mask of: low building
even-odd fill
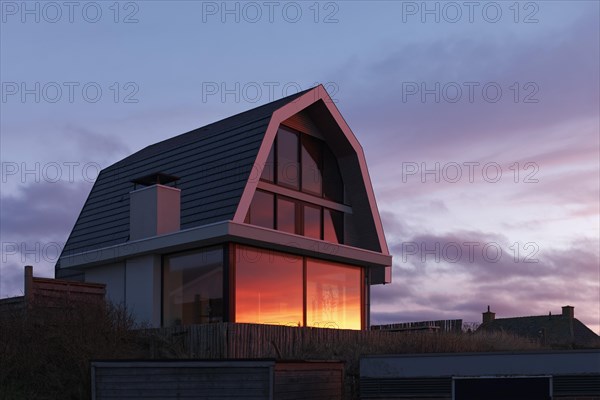
[[[447,400],[582,400],[600,400],[600,350],[563,350],[546,352],[458,353],[397,355],[378,355],[362,357],[360,361],[360,399]]]
[[[504,332],[527,338],[546,346],[559,347],[582,348],[600,345],[600,338],[591,329],[574,317],[574,307],[568,305],[561,308],[563,313],[556,315],[551,314],[539,316],[530,316],[506,318],[496,318],[496,314],[490,310],[490,306],[483,314],[483,320],[476,332]]]
[[[372,325],[370,330],[375,330],[395,332],[402,332],[423,331],[432,332],[455,333],[462,333],[463,322],[461,318],[455,320],[444,320],[420,321],[396,323],[377,325]]]

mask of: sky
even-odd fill
[[[393,261],[393,283],[372,288],[372,323],[458,318],[477,323],[488,305],[501,317],[556,314],[567,304],[575,307],[575,316],[599,334],[600,330],[600,3],[596,1],[271,1],[83,1],[0,1],[0,152],[2,169],[0,197],[2,257],[0,268],[0,298],[23,294],[23,265],[33,264],[35,275],[53,277],[55,262],[100,169],[146,146],[234,114],[323,83],[363,147]]]

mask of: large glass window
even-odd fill
[[[343,202],[343,184],[338,164],[337,159],[325,142],[310,135],[299,133],[287,128],[280,128],[261,175],[261,180],[280,185],[341,203]],[[276,175],[272,166],[276,165]]]
[[[303,261],[301,257],[277,252],[238,245],[236,249],[235,280],[235,322],[287,325],[299,326],[303,324]]]
[[[322,142],[308,135],[301,135],[302,142],[301,151],[301,161],[302,177],[301,182],[303,191],[320,197],[322,196],[322,178],[321,174],[322,164]]]
[[[361,299],[361,271],[359,267],[354,267],[308,258],[307,263],[306,277],[307,283],[306,306],[307,326],[330,327],[344,329],[361,329],[362,314]]]
[[[284,186],[290,187],[295,189],[299,189],[299,143],[298,135],[294,132],[283,129],[279,129],[277,136],[277,183]]]
[[[305,236],[317,239],[322,239],[321,234],[321,207],[305,204],[303,208],[303,226],[304,230],[303,234]]]
[[[342,264],[297,256],[269,250],[240,245],[236,245],[235,268],[235,322],[299,326],[305,323],[309,326],[348,329],[362,329],[362,292],[363,288],[361,268]]]
[[[276,228],[278,230],[290,233],[297,233],[296,208],[296,202],[290,199],[279,196],[277,198],[277,224]]]
[[[335,243],[343,243],[343,213],[338,211],[307,203],[287,197],[263,191],[257,190],[251,203],[245,222],[251,224],[290,233],[302,235]]]
[[[344,188],[336,157],[328,147],[325,142],[315,137],[282,127],[278,131],[260,178],[263,181],[304,192],[315,197],[314,201],[310,200],[311,196],[305,196],[301,201],[288,192],[287,197],[266,191],[266,185],[256,192],[245,221],[247,223],[336,243],[343,243],[343,213],[325,207],[323,202],[315,198],[322,198],[343,204]]]
[[[163,325],[168,326],[219,322],[223,322],[223,247],[212,247],[196,251],[177,254],[165,257],[163,271]]]
[[[272,229],[274,229],[274,194],[258,190],[257,190],[254,195],[247,215],[246,222],[247,223]]]

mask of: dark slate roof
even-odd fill
[[[99,175],[87,199],[63,250],[62,256],[101,248],[126,242],[129,235],[129,192],[134,189],[133,179],[160,172],[178,177],[177,185],[181,190],[181,228],[185,229],[233,218],[238,204],[273,112],[307,92],[301,92],[149,146],[102,170]]]
[[[590,329],[584,324],[575,318],[571,318],[563,315],[548,315],[544,316],[532,316],[498,319],[482,324],[476,331],[493,332],[506,332],[538,341],[543,344],[551,345],[584,347],[600,343],[600,338]]]

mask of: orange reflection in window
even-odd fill
[[[312,259],[307,259],[307,325],[317,327],[328,327],[344,329],[361,329],[361,275],[360,268]]]
[[[242,246],[237,246],[236,255],[236,312],[236,322],[240,322],[285,325],[297,326],[302,325],[303,317],[303,267],[302,258],[288,254]]]

